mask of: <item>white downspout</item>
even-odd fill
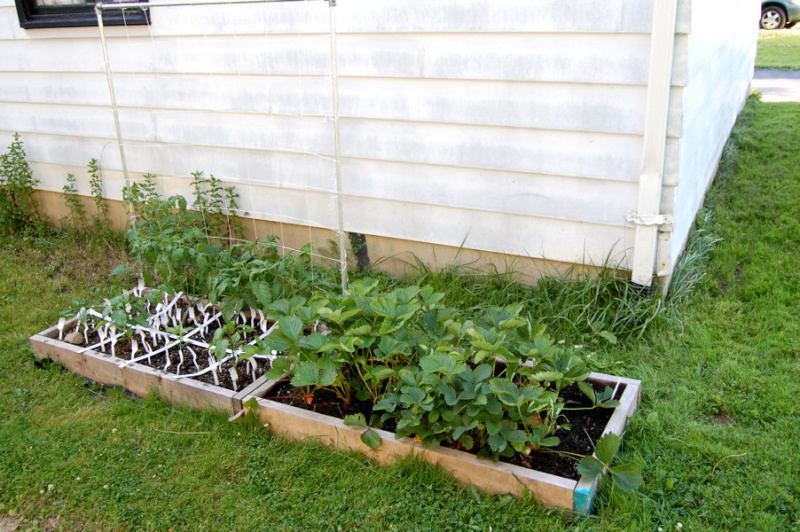
[[[678,0],[654,0],[654,8],[645,121],[638,207],[637,212],[627,212],[626,219],[636,224],[636,229],[632,265],[632,281],[643,286],[651,286],[655,272],[660,226],[669,231],[672,217],[660,214],[660,206],[664,172],[673,59],[677,6]]]

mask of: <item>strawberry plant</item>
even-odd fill
[[[427,445],[449,445],[495,459],[540,451],[560,444],[556,432],[567,427],[562,414],[571,409],[606,408],[618,405],[610,388],[597,392],[585,382],[590,372],[580,358],[554,343],[530,317],[521,315],[521,305],[489,309],[481,322],[461,321],[456,311],[441,304],[442,295],[427,287],[406,287],[380,293],[378,281],[367,278],[354,282],[346,296],[318,292],[309,299],[278,300],[271,313],[278,320],[274,331],[263,340],[266,347],[284,354],[275,360],[269,376],[289,375],[291,385],[301,389],[308,403],[313,405],[315,395],[324,390],[330,391],[346,405],[358,400],[372,404],[372,415],[354,414],[345,418],[347,424],[364,429],[361,440],[373,448],[380,440],[373,427],[392,426],[397,435],[410,437]],[[564,389],[577,382],[591,405],[576,406],[560,397]]]

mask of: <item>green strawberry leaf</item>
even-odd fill
[[[599,439],[596,443],[595,453],[597,457],[602,463],[607,465],[610,464],[619,449],[621,441],[618,435],[611,433],[607,433]]]
[[[579,473],[583,476],[590,478],[595,478],[604,471],[604,464],[592,456],[585,456],[579,463],[577,467]]]
[[[637,490],[643,483],[641,471],[638,465],[627,463],[608,468],[616,485],[624,492],[631,492]]]
[[[364,414],[360,413],[356,414],[352,414],[347,416],[343,419],[344,424],[348,426],[357,427],[367,427],[367,423]]]
[[[361,441],[373,450],[378,448],[377,447],[381,444],[382,440],[380,436],[376,431],[372,429],[367,429],[361,436]]]

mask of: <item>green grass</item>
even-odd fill
[[[758,49],[756,60],[756,68],[768,69],[791,70],[800,70],[800,31],[794,30],[784,30],[780,31],[759,31]]]
[[[685,530],[791,530],[800,527],[800,408],[796,407],[800,389],[800,244],[800,166],[800,105],[750,102],[734,134],[737,147],[726,150],[718,178],[666,307],[647,328],[638,327],[654,308],[630,309],[635,300],[617,280],[603,278],[595,283],[555,281],[548,285],[550,308],[539,300],[527,303],[532,313],[561,312],[559,317],[547,316],[557,337],[588,338],[587,350],[598,367],[644,380],[643,402],[626,435],[623,459],[642,465],[646,484],[637,494],[624,494],[607,484],[598,499],[595,517],[578,519],[505,496],[489,496],[468,491],[429,466],[410,461],[385,469],[358,455],[333,451],[310,444],[291,443],[225,420],[223,416],[196,412],[97,388],[51,364],[34,362],[26,338],[55,322],[59,311],[75,299],[92,299],[118,291],[127,280],[109,283],[108,273],[121,259],[106,248],[91,249],[66,240],[48,245],[39,240],[4,239],[0,251],[0,514],[21,521],[24,528],[186,530],[490,530],[674,530],[679,521]],[[534,297],[535,292],[506,283],[501,275],[488,280],[451,272],[444,277],[452,298],[467,307]],[[591,333],[598,328],[635,329],[612,346]],[[422,271],[418,274],[440,283],[442,276]]]

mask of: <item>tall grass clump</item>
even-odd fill
[[[521,301],[528,297],[531,290],[529,286],[516,281],[513,267],[509,266],[503,271],[490,264],[480,267],[475,263],[459,263],[449,264],[439,269],[433,268],[415,256],[414,263],[409,266],[409,277],[400,277],[396,282],[431,286],[438,292],[445,293],[448,304],[455,306],[468,315],[477,315],[492,307],[503,306]]]
[[[522,303],[525,313],[539,323],[547,325],[549,335],[575,343],[602,338],[613,343],[619,338],[641,337],[654,325],[666,319],[664,302],[660,296],[631,284],[624,273],[612,267],[603,268],[598,271],[579,271],[574,268],[561,274],[542,277],[534,286],[523,284],[510,264],[503,272],[492,266],[482,270],[473,264],[449,265],[441,269],[433,269],[417,258],[411,268],[410,280],[421,285],[429,285],[446,294],[445,299],[448,305],[458,308],[467,315],[477,315],[491,307]]]
[[[536,287],[535,295],[530,304],[533,311],[543,317],[543,321],[552,329],[559,331],[561,337],[579,340],[600,336],[613,343],[619,338],[641,337],[665,316],[663,299],[654,291],[644,289],[629,282],[623,273],[613,268],[608,268],[595,273],[583,273],[541,278]]]
[[[667,301],[671,304],[680,304],[687,301],[706,277],[708,261],[716,245],[722,240],[712,232],[713,224],[713,214],[711,210],[705,209],[699,213],[689,236],[686,247],[678,263],[675,268],[667,297]]]

